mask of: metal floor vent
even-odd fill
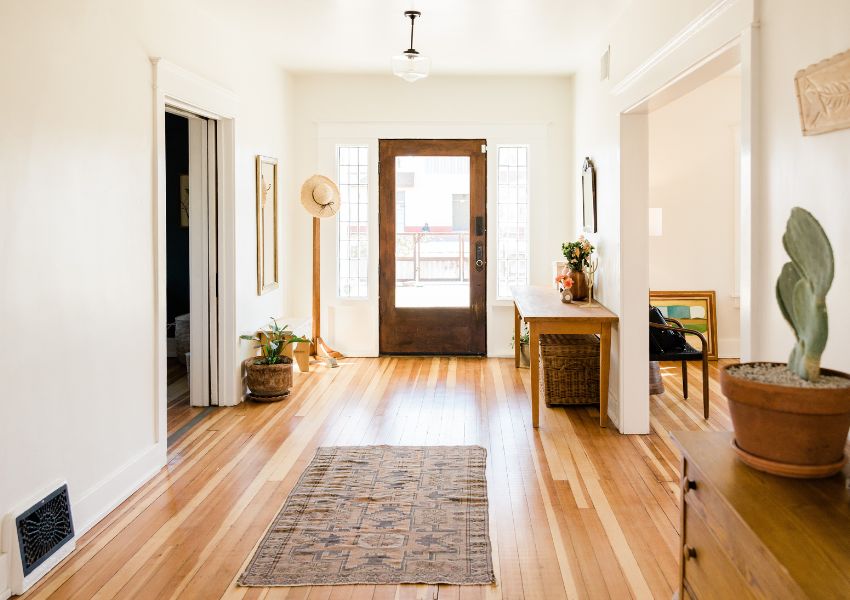
[[[58,550],[62,546],[74,537],[74,531],[67,485],[62,486],[15,518],[24,576],[28,575]]]

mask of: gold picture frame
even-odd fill
[[[718,360],[716,305],[716,296],[715,291],[650,291],[650,304],[662,310],[662,315],[679,320],[684,328],[698,331],[706,337],[708,358],[712,360]],[[701,342],[694,336],[685,336],[689,344],[698,350],[701,348]]]
[[[278,231],[278,159],[257,154],[256,159],[256,201],[257,223],[257,285],[258,295],[262,295],[279,287]]]

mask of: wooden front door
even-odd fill
[[[380,248],[379,261],[380,351],[393,354],[452,354],[485,355],[486,349],[486,140],[379,140],[379,192]]]

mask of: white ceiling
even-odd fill
[[[264,48],[286,69],[305,72],[389,72],[391,55],[402,53],[409,45],[409,21],[402,13],[411,8],[422,11],[422,17],[416,21],[415,48],[432,60],[432,74],[565,74],[575,71],[579,50],[585,42],[600,34],[629,0],[384,0],[200,0],[213,17],[238,25],[264,41]]]

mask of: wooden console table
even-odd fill
[[[520,338],[521,320],[525,320],[529,327],[529,334],[531,385],[532,423],[535,428],[539,426],[539,377],[539,335],[544,334],[598,334],[600,338],[600,426],[607,427],[607,413],[610,359],[611,326],[619,320],[616,315],[597,302],[590,306],[583,301],[566,304],[561,302],[559,293],[553,288],[537,286],[512,286],[511,291],[514,299],[515,315],[514,345],[515,351],[515,365],[519,368],[520,354]]]
[[[671,433],[683,456],[682,472],[680,584],[676,597],[680,599],[758,599],[850,598],[850,473],[850,465],[833,477],[815,480],[789,479],[761,473],[739,462],[731,445],[733,435],[728,432],[683,431]]]

